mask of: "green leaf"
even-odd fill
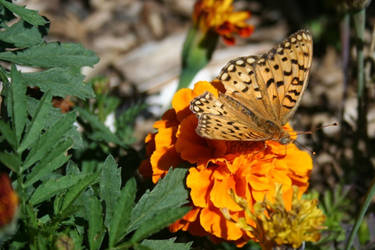
[[[85,49],[82,45],[73,43],[60,43],[53,42],[49,43],[45,43],[34,46],[29,48],[22,51],[10,52],[4,52],[0,53],[0,59],[18,64],[30,66],[34,66],[44,68],[65,67],[69,67],[79,69],[84,66],[92,66],[98,62],[99,60],[95,53],[89,50]]]
[[[40,180],[47,175],[60,167],[67,162],[70,158],[71,157],[66,155],[66,151],[70,148],[72,144],[72,140],[67,140],[62,143],[60,143],[57,147],[53,148],[47,156],[38,164],[33,168],[31,173],[29,174],[24,186],[27,187],[33,184],[37,181]]]
[[[17,150],[17,152],[21,153],[22,152],[38,139],[41,131],[44,127],[46,118],[49,110],[49,107],[51,104],[52,95],[48,92],[43,95],[43,96],[40,102],[35,115],[32,120],[31,123],[30,127],[27,132],[24,139],[21,144]]]
[[[140,245],[145,246],[152,250],[157,250],[161,249],[166,250],[187,250],[191,249],[192,242],[186,243],[176,243],[175,241],[176,237],[164,240],[146,240],[142,241]]]
[[[6,123],[2,120],[0,120],[0,132],[13,149],[14,151],[16,148],[16,143],[17,145],[16,139],[17,141],[15,131],[10,128],[9,124]]]
[[[76,107],[76,109],[79,113],[81,118],[87,121],[90,125],[97,133],[96,132],[97,137],[95,138],[99,141],[111,142],[122,146],[124,147],[127,145],[124,145],[122,141],[107,128],[98,118],[98,117],[79,107]]]
[[[118,117],[116,119],[116,134],[127,144],[132,144],[136,140],[134,136],[133,128],[135,120],[139,113],[147,107],[146,104],[142,103],[138,103],[130,107]]]
[[[12,106],[12,111],[11,118],[12,118],[16,136],[17,140],[17,144],[20,140],[26,123],[27,118],[26,113],[26,85],[25,85],[21,74],[13,64],[11,70],[11,75],[12,83],[10,87],[10,91],[11,97],[10,95]]]
[[[136,182],[134,178],[127,181],[125,187],[121,191],[121,195],[119,200],[115,208],[113,216],[109,230],[109,244],[111,248],[120,241],[126,233],[128,224],[130,220],[131,211],[134,206],[135,199],[136,193]]]
[[[108,228],[112,220],[113,212],[118,203],[118,199],[120,195],[121,183],[121,168],[118,168],[115,160],[110,154],[106,159],[102,167],[100,182],[100,195],[101,199],[105,201],[106,212],[104,225]]]
[[[155,214],[159,214],[160,212],[165,210],[177,208],[187,203],[188,203],[188,193],[184,185],[185,181],[184,181],[186,174],[187,170],[179,168],[173,169],[171,168],[166,176],[158,182],[158,183],[151,192],[147,191],[145,193],[140,199],[133,210],[131,216],[131,221],[127,233],[128,233],[136,229],[140,226],[150,221],[150,218],[154,218]]]
[[[151,248],[138,244],[134,244],[133,246],[134,250],[151,250]],[[117,249],[119,248],[114,248]],[[121,247],[120,249],[122,249]]]
[[[64,198],[63,203],[61,207],[61,212],[64,213],[64,211],[68,209],[79,196],[88,186],[93,184],[98,181],[99,173],[99,172],[88,176],[84,178],[78,183],[71,188],[66,194]]]
[[[104,227],[103,222],[102,207],[100,201],[94,196],[90,196],[89,200],[87,201],[87,205],[86,212],[88,216],[88,225],[89,223],[88,232],[88,237],[89,245],[91,250],[99,249],[102,243],[102,242],[104,235]]]
[[[0,32],[0,40],[7,43],[13,44],[15,47],[22,48],[28,47],[42,43],[42,36],[37,27],[29,25],[22,21],[20,21],[10,26],[12,27],[6,27],[4,31]]]
[[[17,173],[19,173],[19,169],[21,164],[21,161],[18,156],[12,153],[7,152],[3,151],[4,152],[0,152],[0,162],[1,162],[7,167],[13,171]]]
[[[12,12],[19,16],[20,17],[25,21],[35,26],[42,25],[46,24],[47,22],[44,18],[39,15],[37,11],[33,10],[27,9],[24,7],[13,4],[5,0],[0,0],[0,3],[3,5]]]
[[[39,160],[43,158],[48,154],[51,149],[54,149],[56,144],[61,142],[61,140],[66,133],[71,129],[76,118],[76,114],[74,112],[70,112],[62,117],[40,137],[36,143],[32,145],[31,150],[28,155],[25,161],[24,160],[23,168],[26,169]]]
[[[69,68],[61,68],[53,68],[40,72],[26,73],[23,75],[29,87],[30,86],[34,86],[39,87],[42,91],[47,92],[48,90],[52,90],[54,96],[64,97],[68,96],[75,96],[81,99],[93,98],[95,95],[91,86],[83,82],[84,78],[82,74],[78,71],[73,70]]]
[[[157,232],[179,219],[183,217],[187,212],[191,210],[191,208],[189,207],[181,207],[174,209],[166,208],[162,210],[160,210],[158,214],[155,214],[153,218],[150,218],[146,221],[139,227],[133,235],[130,241],[131,242],[135,243]]]
[[[68,176],[64,176],[57,179],[51,179],[46,182],[42,184],[37,188],[33,194],[30,199],[30,203],[35,206],[36,205],[42,202],[51,198],[56,195],[65,191],[69,188],[76,184],[87,176],[86,174],[78,174],[80,175]]]

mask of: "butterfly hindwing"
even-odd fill
[[[256,129],[257,125],[256,124],[247,113],[235,111],[235,104],[230,104],[224,95],[219,96],[219,98],[214,97],[212,93],[207,92],[195,98],[191,103],[190,108],[198,117],[198,125],[196,129],[197,133],[203,137],[211,139],[231,140],[248,141],[258,141],[268,139],[267,133],[261,129]]]

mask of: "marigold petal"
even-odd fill
[[[221,89],[220,82],[216,82],[218,81],[212,83],[205,81],[198,81],[194,86],[193,93],[193,97],[195,97],[201,95],[206,92],[208,92],[212,93],[215,97],[218,97],[219,93],[219,92]]]
[[[210,169],[205,168],[205,166],[201,165],[197,166],[199,167],[189,169],[189,173],[187,177],[186,182],[187,187],[191,189],[190,193],[190,197],[194,205],[198,207],[208,207],[209,193],[212,186],[211,180],[212,170]]]
[[[205,208],[201,210],[200,217],[200,221],[203,228],[208,232],[219,238],[227,240],[237,240],[243,236],[242,230],[233,223],[225,219],[219,209],[213,208]]]
[[[235,186],[236,184],[234,179],[233,176],[229,175],[227,176],[229,177],[220,179],[215,179],[214,182],[212,189],[210,193],[210,199],[214,206],[218,208],[226,208],[232,211],[240,211],[243,209],[234,201],[229,192],[231,190],[235,190]]]
[[[231,13],[227,19],[229,23],[237,24],[237,25],[243,22],[247,19],[250,18],[251,14],[249,11],[239,11],[237,12]]]
[[[179,122],[177,119],[176,115],[175,110],[171,109],[168,109],[163,115],[161,120],[155,122],[154,124],[154,128],[159,129],[163,128],[167,128],[175,126],[178,126]]]
[[[152,177],[153,173],[152,174],[152,169],[151,164],[149,159],[146,159],[142,161],[138,169],[139,173],[144,177],[142,178],[146,178],[147,179]]]
[[[158,133],[155,136],[155,146],[156,150],[163,147],[168,147],[174,144],[176,140],[176,139],[175,135],[177,131],[177,127],[171,127],[167,128],[159,129]]]
[[[18,205],[18,198],[17,194],[13,191],[9,177],[5,174],[0,174],[0,228],[11,222],[14,217],[15,216]]]
[[[185,231],[188,229],[188,225],[192,222],[196,221],[198,219],[199,211],[200,213],[200,208],[196,208],[196,207],[191,210],[185,215],[180,219],[175,222],[169,226],[169,230],[170,228],[171,232],[175,232],[181,229]]]
[[[254,31],[254,27],[252,26],[245,26],[247,27],[242,27],[238,28],[238,33],[241,37],[245,38],[250,36],[253,32]]]
[[[225,44],[231,46],[235,44],[235,38],[231,36],[223,36],[223,40]]]
[[[169,146],[167,147],[162,147],[155,150],[150,159],[151,164],[153,173],[152,180],[155,183],[161,178],[165,176],[168,171],[170,167],[177,167],[181,162],[182,164],[182,160],[179,155],[176,151],[174,146]]]
[[[172,100],[172,106],[175,111],[176,111],[178,120],[181,121],[187,116],[191,114],[191,112],[189,108],[190,104],[190,103],[194,97],[193,95],[193,91],[192,90],[187,88],[183,88],[176,92]]]

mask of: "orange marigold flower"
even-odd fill
[[[53,106],[60,109],[62,113],[66,113],[70,111],[74,106],[74,103],[72,102],[70,97],[69,96],[65,98],[58,97],[54,97],[52,101]]]
[[[191,166],[185,183],[190,190],[191,205],[194,209],[169,227],[171,231],[184,230],[196,235],[209,235],[214,240],[224,240],[233,242],[239,246],[244,244],[251,239],[255,239],[252,233],[240,228],[223,216],[222,210],[225,209],[234,219],[244,217],[244,211],[232,198],[230,190],[247,201],[250,208],[257,202],[263,201],[264,197],[275,197],[275,183],[281,184],[286,189],[296,185],[301,195],[308,187],[309,175],[312,169],[312,160],[309,154],[298,149],[294,144],[282,145],[275,141],[257,142],[241,142],[217,140],[212,140],[200,137],[195,131],[198,121],[196,116],[190,111],[189,106],[192,99],[208,91],[217,96],[219,92],[225,92],[220,80],[211,83],[202,81],[195,84],[194,89],[181,89],[175,95],[172,101],[172,109],[168,110],[159,121],[155,122],[154,127],[158,131],[146,138],[148,158],[142,163],[140,172],[146,176],[152,175],[152,179],[155,184],[161,177],[165,176],[171,166],[176,167],[185,162]],[[284,128],[293,135],[293,131],[289,125]],[[285,203],[286,208],[292,206],[291,201]],[[146,171],[146,167],[151,168],[152,173]]]
[[[18,197],[16,194],[13,190],[9,179],[7,175],[5,174],[0,174],[0,228],[7,224],[11,222],[16,212],[18,204]]]
[[[237,33],[242,37],[246,37],[250,36],[253,31],[253,27],[245,22],[250,16],[250,11],[244,11],[234,12],[232,4],[233,0],[198,0],[195,4],[194,8],[193,17],[194,24],[202,31],[205,33],[211,30],[223,37],[225,43],[229,45],[233,45],[235,41],[232,33]]]

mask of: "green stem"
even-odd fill
[[[345,247],[345,250],[349,250],[350,249],[353,242],[354,238],[357,234],[359,228],[363,220],[365,214],[375,194],[375,179],[373,179],[371,183],[370,189],[368,191],[366,195],[366,198],[361,208],[357,218],[351,232],[348,240]]]
[[[343,82],[344,87],[343,91],[342,100],[340,107],[340,122],[342,125],[342,123],[344,119],[344,107],[346,102],[348,89],[349,70],[348,69],[349,64],[350,46],[350,15],[349,13],[345,13],[342,19],[340,24],[341,38],[341,58],[342,62]],[[343,132],[344,127],[342,127],[342,131],[340,132]]]
[[[202,68],[206,66],[211,59],[213,53],[216,47],[218,40],[218,36],[215,32],[211,31],[202,32],[196,27],[192,27],[189,31],[185,40],[182,53],[182,67],[177,90],[188,87],[191,82],[195,76]]]
[[[358,115],[357,124],[358,134],[360,138],[365,136],[366,132],[365,119],[366,119],[364,109],[364,92],[365,88],[364,69],[364,60],[363,45],[364,41],[365,23],[366,9],[364,8],[353,14],[353,17],[356,34],[357,40],[357,88],[358,110]]]

